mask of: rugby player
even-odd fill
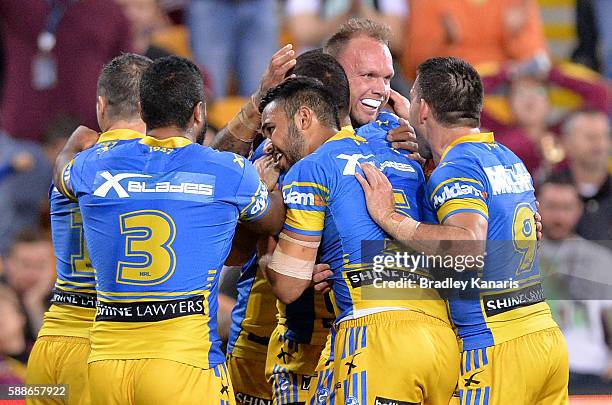
[[[157,59],[144,73],[140,82],[140,101],[142,118],[147,127],[147,135],[140,141],[81,153],[55,176],[62,184],[60,191],[69,197],[77,198],[82,213],[85,237],[96,276],[98,300],[96,317],[90,336],[89,374],[92,404],[140,404],[161,403],[186,404],[235,403],[233,389],[228,378],[220,341],[216,331],[217,291],[219,271],[228,254],[236,225],[240,221],[256,232],[276,234],[281,226],[284,208],[279,191],[268,192],[251,163],[236,154],[218,152],[193,142],[201,141],[205,124],[204,90],[200,71],[192,62],[176,56]]]
[[[87,358],[89,354],[89,332],[95,318],[96,297],[94,269],[91,264],[85,243],[82,219],[77,203],[60,194],[55,186],[51,184],[50,197],[51,231],[56,259],[57,278],[49,310],[45,314],[44,321],[28,361],[26,384],[67,385],[69,394],[66,404],[89,404],[87,369]],[[103,132],[100,136],[94,131],[81,127],[76,131],[89,133],[89,141],[97,141],[97,149],[144,137],[145,125],[140,116],[139,95],[139,82],[143,72],[152,63],[148,58],[134,54],[123,54],[104,66],[97,83],[97,103],[96,108],[99,127]],[[32,404],[45,403],[42,399],[27,398],[27,402]],[[86,144],[79,148],[90,146]]]
[[[326,304],[323,296],[314,295],[311,288],[302,298],[285,309],[285,304],[279,303],[279,325],[271,341],[269,333],[269,323],[273,318],[266,296],[270,292],[269,287],[256,267],[257,259],[251,258],[248,266],[244,266],[238,285],[238,302],[233,312],[228,361],[230,373],[236,383],[236,393],[241,398],[267,398],[263,392],[265,386],[259,377],[260,373],[252,363],[258,361],[263,345],[269,343],[266,375],[272,378],[275,403],[285,404],[305,401],[308,389],[322,345],[321,341],[326,336],[333,317],[328,299]],[[393,75],[393,65],[388,47],[389,28],[365,19],[353,19],[339,29],[338,33],[329,40],[326,48],[345,63],[345,68],[352,72],[351,90],[356,92],[354,105],[356,113],[348,118],[345,111],[341,113],[343,126],[354,124],[361,126],[372,121],[370,129],[364,129],[362,135],[367,138],[387,139],[395,147],[416,151],[413,130],[407,122],[383,113],[379,122],[372,122],[377,115],[369,116],[371,108],[364,114],[364,103],[379,103],[375,109],[379,112],[391,96],[397,113],[408,116],[407,100],[390,89],[390,80]],[[295,74],[318,78],[337,95],[342,95],[337,75],[324,57],[314,50],[298,57],[295,68],[287,70],[286,75]],[[249,136],[246,126],[255,125],[256,116],[251,111],[248,103],[244,108],[245,112],[237,115],[218,138],[215,146],[225,148],[233,146],[232,152],[241,153],[244,143],[232,138],[236,132],[242,137]],[[289,66],[291,51],[284,48],[273,58],[261,84],[270,83],[271,72],[282,71],[281,66]],[[257,158],[263,154],[264,142],[251,159]],[[320,364],[325,364],[329,360],[325,355]],[[243,121],[255,117],[249,124]],[[259,103],[259,99],[253,98],[252,102]],[[325,373],[332,379],[328,369]],[[299,346],[304,350],[297,353]],[[395,125],[389,125],[390,119]]]
[[[455,336],[450,326],[446,305],[434,289],[421,290],[417,299],[388,298],[384,295],[367,297],[367,288],[376,276],[369,263],[361,261],[361,240],[385,240],[386,234],[369,217],[359,185],[353,178],[361,160],[382,166],[390,177],[408,179],[396,192],[402,197],[409,196],[408,190],[419,182],[424,188],[424,181],[414,169],[414,162],[385,145],[386,151],[356,134],[350,126],[341,128],[335,100],[324,87],[311,79],[299,78],[288,80],[269,92],[263,99],[263,132],[283,155],[283,161],[291,167],[283,181],[283,185],[287,214],[283,231],[266,272],[275,294],[285,303],[292,303],[310,286],[314,262],[320,247],[320,260],[329,264],[333,272],[333,300],[336,311],[337,332],[333,352],[335,399],[339,404],[373,403],[377,401],[434,404],[448,404],[454,390],[458,374],[459,353]],[[408,216],[422,219],[421,202],[403,200],[403,211]]]
[[[439,225],[427,225],[396,212],[391,185],[381,172],[370,166],[362,166],[366,179],[356,174],[365,192],[368,209],[372,217],[391,236],[413,248],[458,255],[486,255],[482,273],[466,272],[468,278],[496,283],[515,282],[511,288],[499,288],[478,282],[471,290],[451,295],[449,299],[451,318],[462,344],[461,376],[458,383],[461,404],[530,404],[551,405],[568,403],[568,361],[565,341],[545,301],[539,275],[534,214],[536,209],[533,182],[525,166],[513,152],[495,141],[493,133],[481,133],[479,129],[483,98],[482,81],[473,67],[458,58],[430,58],[418,67],[417,78],[411,92],[410,120],[430,148],[437,166],[428,183],[428,197],[437,214]],[[463,252],[456,252],[456,246],[464,247]]]

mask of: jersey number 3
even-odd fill
[[[153,210],[141,210],[120,215],[120,232],[125,238],[125,254],[126,260],[118,261],[116,283],[135,285],[154,285],[162,283],[172,276],[176,266],[176,255],[171,246],[175,238],[176,228],[174,221],[169,215],[161,211]]]

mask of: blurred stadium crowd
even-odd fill
[[[123,52],[133,51],[154,58],[172,54],[193,58],[202,68],[207,86],[209,125],[207,141],[233,116],[256,89],[274,51],[290,42],[301,52],[317,47],[350,16],[366,17],[389,24],[394,34],[391,46],[397,71],[391,87],[407,96],[418,64],[433,56],[460,56],[476,66],[483,79],[486,94],[482,125],[519,156],[536,179],[547,247],[541,259],[558,266],[582,266],[612,262],[612,218],[610,106],[612,79],[612,0],[599,0],[103,0],[1,0],[0,5],[0,267],[0,383],[23,382],[26,361],[49,304],[55,265],[49,230],[48,195],[52,165],[68,136],[81,124],[97,129],[95,107],[96,81],[102,65]],[[612,300],[550,302],[558,322],[566,336],[570,357],[570,393],[612,393]],[[235,291],[231,274],[225,275],[219,325],[227,331]],[[581,238],[594,242],[577,252],[562,243]],[[42,31],[52,32],[52,39],[40,35]]]

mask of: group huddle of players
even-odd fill
[[[544,299],[538,275],[536,241],[538,229],[533,183],[522,162],[490,134],[479,132],[483,95],[481,79],[471,66],[456,58],[433,58],[421,64],[409,101],[389,88],[393,72],[387,28],[368,20],[354,19],[343,25],[324,47],[295,57],[291,47],[283,47],[273,58],[259,91],[219,134],[212,148],[199,145],[206,123],[203,83],[197,66],[183,58],[169,57],[154,61],[128,53],[105,65],[98,82],[97,114],[102,135],[83,127],[76,130],[57,159],[50,196],[53,241],[57,260],[57,278],[52,301],[28,364],[27,384],[68,384],[71,404],[345,404],[349,405],[460,404],[567,404],[568,350]],[[484,268],[451,274],[458,279],[513,280],[516,288],[445,291],[418,287],[418,279],[438,280],[437,268],[374,270],[369,249],[380,255],[392,245],[426,254],[485,255]],[[219,274],[224,264],[239,268],[238,293],[226,355],[217,332]],[[415,127],[420,153],[438,164],[427,180],[421,164],[407,155],[417,150],[411,141]],[[411,291],[376,288],[376,281],[395,282],[409,279],[417,282]],[[257,131],[267,139],[250,154]],[[28,403],[51,403],[29,397]]]

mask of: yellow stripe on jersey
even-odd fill
[[[182,147],[187,146],[193,143],[189,139],[182,137],[172,137],[164,139],[158,139],[150,136],[146,136],[139,142],[142,144],[154,147],[171,148],[178,148]]]
[[[98,292],[102,295],[105,295],[113,297],[130,296],[166,296],[171,297],[175,296],[192,295],[198,295],[203,294],[208,291],[206,288],[202,290],[197,290],[178,292],[155,292],[151,291],[147,292],[108,292],[99,290]]]
[[[438,209],[437,214],[438,219],[440,223],[449,215],[455,211],[459,210],[464,209],[476,210],[484,215],[488,220],[488,209],[486,205],[483,201],[477,199],[467,198],[463,198],[457,199],[450,200],[446,202]]]
[[[115,129],[102,133],[99,137],[97,143],[101,143],[105,142],[126,140],[139,139],[143,138],[145,135],[139,132],[133,130],[127,129]]]
[[[285,223],[290,227],[306,231],[320,231],[324,229],[325,212],[321,211],[312,211],[293,209],[288,209],[286,215],[286,219]]]
[[[455,139],[452,143],[447,146],[442,155],[440,161],[443,161],[447,153],[455,146],[461,143],[471,142],[490,143],[495,142],[494,135],[491,131],[487,133],[483,133],[469,134]]]
[[[65,165],[61,172],[61,175],[60,180],[61,178],[60,184],[56,184],[56,187],[58,187],[59,191],[67,197],[76,201],[78,199],[77,198],[72,191],[67,188],[65,182],[65,178],[66,172],[71,170],[74,162],[74,159],[69,162],[69,163]]]
[[[65,281],[61,279],[57,278],[56,283],[62,286],[62,288],[67,285],[71,286],[84,287],[94,287],[96,283],[82,283],[69,281]]]
[[[469,182],[477,184],[481,186],[482,187],[484,187],[482,183],[476,179],[460,177],[456,177],[454,178],[450,178],[445,180],[438,184],[431,194],[430,199],[434,198],[433,197],[441,187],[451,182]]]
[[[329,194],[329,189],[323,186],[316,183],[310,182],[297,182],[295,181],[291,183],[283,186],[282,189],[283,190],[287,189],[293,186],[300,187],[311,187],[319,189],[323,191],[328,194]]]
[[[55,289],[62,291],[78,293],[92,294],[96,294],[98,292],[94,289],[76,289],[63,286],[56,286]],[[91,286],[95,288],[95,285]]]

